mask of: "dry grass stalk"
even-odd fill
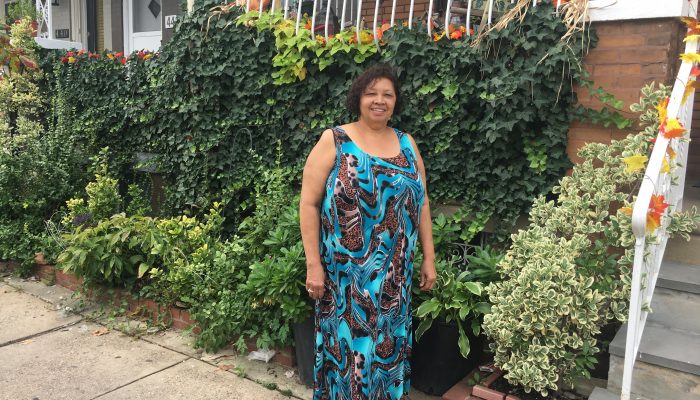
[[[562,21],[567,26],[567,31],[562,37],[563,42],[571,39],[577,32],[584,31],[588,16],[588,6],[589,0],[570,0],[559,7],[559,12],[562,17]],[[489,32],[494,30],[499,31],[505,28],[511,23],[515,21],[520,24],[522,24],[527,13],[533,5],[533,0],[518,0],[513,7],[500,18],[497,23],[486,29],[480,29],[478,34],[473,42],[473,46],[479,46]],[[538,5],[538,7],[549,6],[548,4],[545,5]],[[482,27],[486,21],[482,19]]]

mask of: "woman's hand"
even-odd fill
[[[325,290],[324,284],[325,280],[325,273],[321,265],[317,265],[313,266],[307,266],[307,270],[306,287],[308,293],[310,297],[316,300],[320,299],[323,297]]]
[[[436,272],[435,265],[434,261],[427,260],[423,260],[421,267],[420,278],[420,291],[428,291],[432,290],[436,280]]]

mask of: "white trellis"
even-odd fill
[[[43,38],[53,39],[53,28],[51,8],[51,0],[36,0],[37,18],[38,25],[37,32],[37,36]]]

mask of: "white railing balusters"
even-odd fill
[[[372,32],[374,39],[375,43],[379,44],[378,43],[377,34],[376,36],[377,30],[377,23],[379,7],[380,0],[375,0],[375,5],[373,21],[373,28]]]
[[[642,310],[643,306],[651,302],[668,238],[666,230],[667,218],[662,218],[662,225],[657,228],[655,235],[657,239],[655,242],[647,242],[646,231],[647,215],[653,194],[663,195],[669,206],[669,212],[680,211],[682,204],[686,168],[687,142],[679,140],[677,144],[672,143],[659,131],[633,208],[632,221],[632,229],[635,236],[635,250],[632,273],[629,311],[623,374],[621,389],[621,400],[629,400],[631,395],[633,371],[648,313],[646,309]],[[691,128],[694,91],[688,97],[685,103],[681,104],[693,63],[684,61],[679,70],[667,108],[667,119],[677,118],[689,133]],[[668,146],[675,146],[677,150],[677,167],[670,173],[661,173]],[[685,52],[695,54],[698,50],[698,41],[689,41],[686,45]],[[646,276],[647,282],[642,282],[642,276]],[[675,179],[678,184],[671,184]]]
[[[296,20],[295,35],[298,35],[299,33],[301,17],[302,4],[302,0],[298,0],[298,3]]]
[[[392,3],[392,9],[391,13],[390,26],[393,27],[395,23],[395,16],[397,4],[397,0],[393,0]]]
[[[315,25],[317,6],[317,1],[319,0],[314,0],[313,3],[313,8],[311,20],[311,39],[315,41]]]
[[[345,27],[345,18],[346,14],[347,0],[343,0],[342,5],[341,17],[340,22],[340,30],[342,31]]]
[[[447,2],[445,14],[445,23],[444,30],[449,37],[450,14],[452,3],[453,0],[448,0]]]
[[[358,0],[357,16],[356,31],[356,36],[358,45],[361,41],[360,33],[361,23],[362,0]]]
[[[284,18],[285,20],[288,19],[289,11],[289,1],[291,0],[285,0],[284,11]]]
[[[271,0],[271,2],[269,10],[270,13],[274,13],[275,9],[275,0]]]
[[[466,21],[466,27],[467,35],[471,36],[471,16],[472,4],[472,0],[468,0],[467,10]]]
[[[245,9],[246,13],[250,11],[250,0],[246,0],[246,7]]]
[[[328,34],[329,26],[329,22],[330,10],[331,0],[327,0],[326,13],[325,19],[324,36],[326,41],[328,40],[329,32]]]
[[[413,29],[412,28],[413,23],[414,7],[415,0],[411,0],[410,3],[409,9],[408,24],[409,30]]]
[[[265,0],[258,0],[259,2],[259,17],[261,17],[263,12],[263,1]]]
[[[488,9],[487,27],[488,25],[489,27],[492,23],[493,5],[493,1],[495,0],[489,0]]]
[[[433,0],[429,0],[429,5],[427,23],[427,28],[428,36],[431,37],[432,35],[432,16],[433,4]]]

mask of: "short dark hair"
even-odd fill
[[[396,102],[394,110],[394,115],[399,114],[403,107],[403,100],[398,79],[392,67],[386,64],[377,64],[365,70],[365,71],[354,79],[347,94],[346,105],[347,109],[353,114],[359,116],[360,100],[363,93],[372,83],[379,79],[384,78],[390,80],[394,88],[396,96]]]

